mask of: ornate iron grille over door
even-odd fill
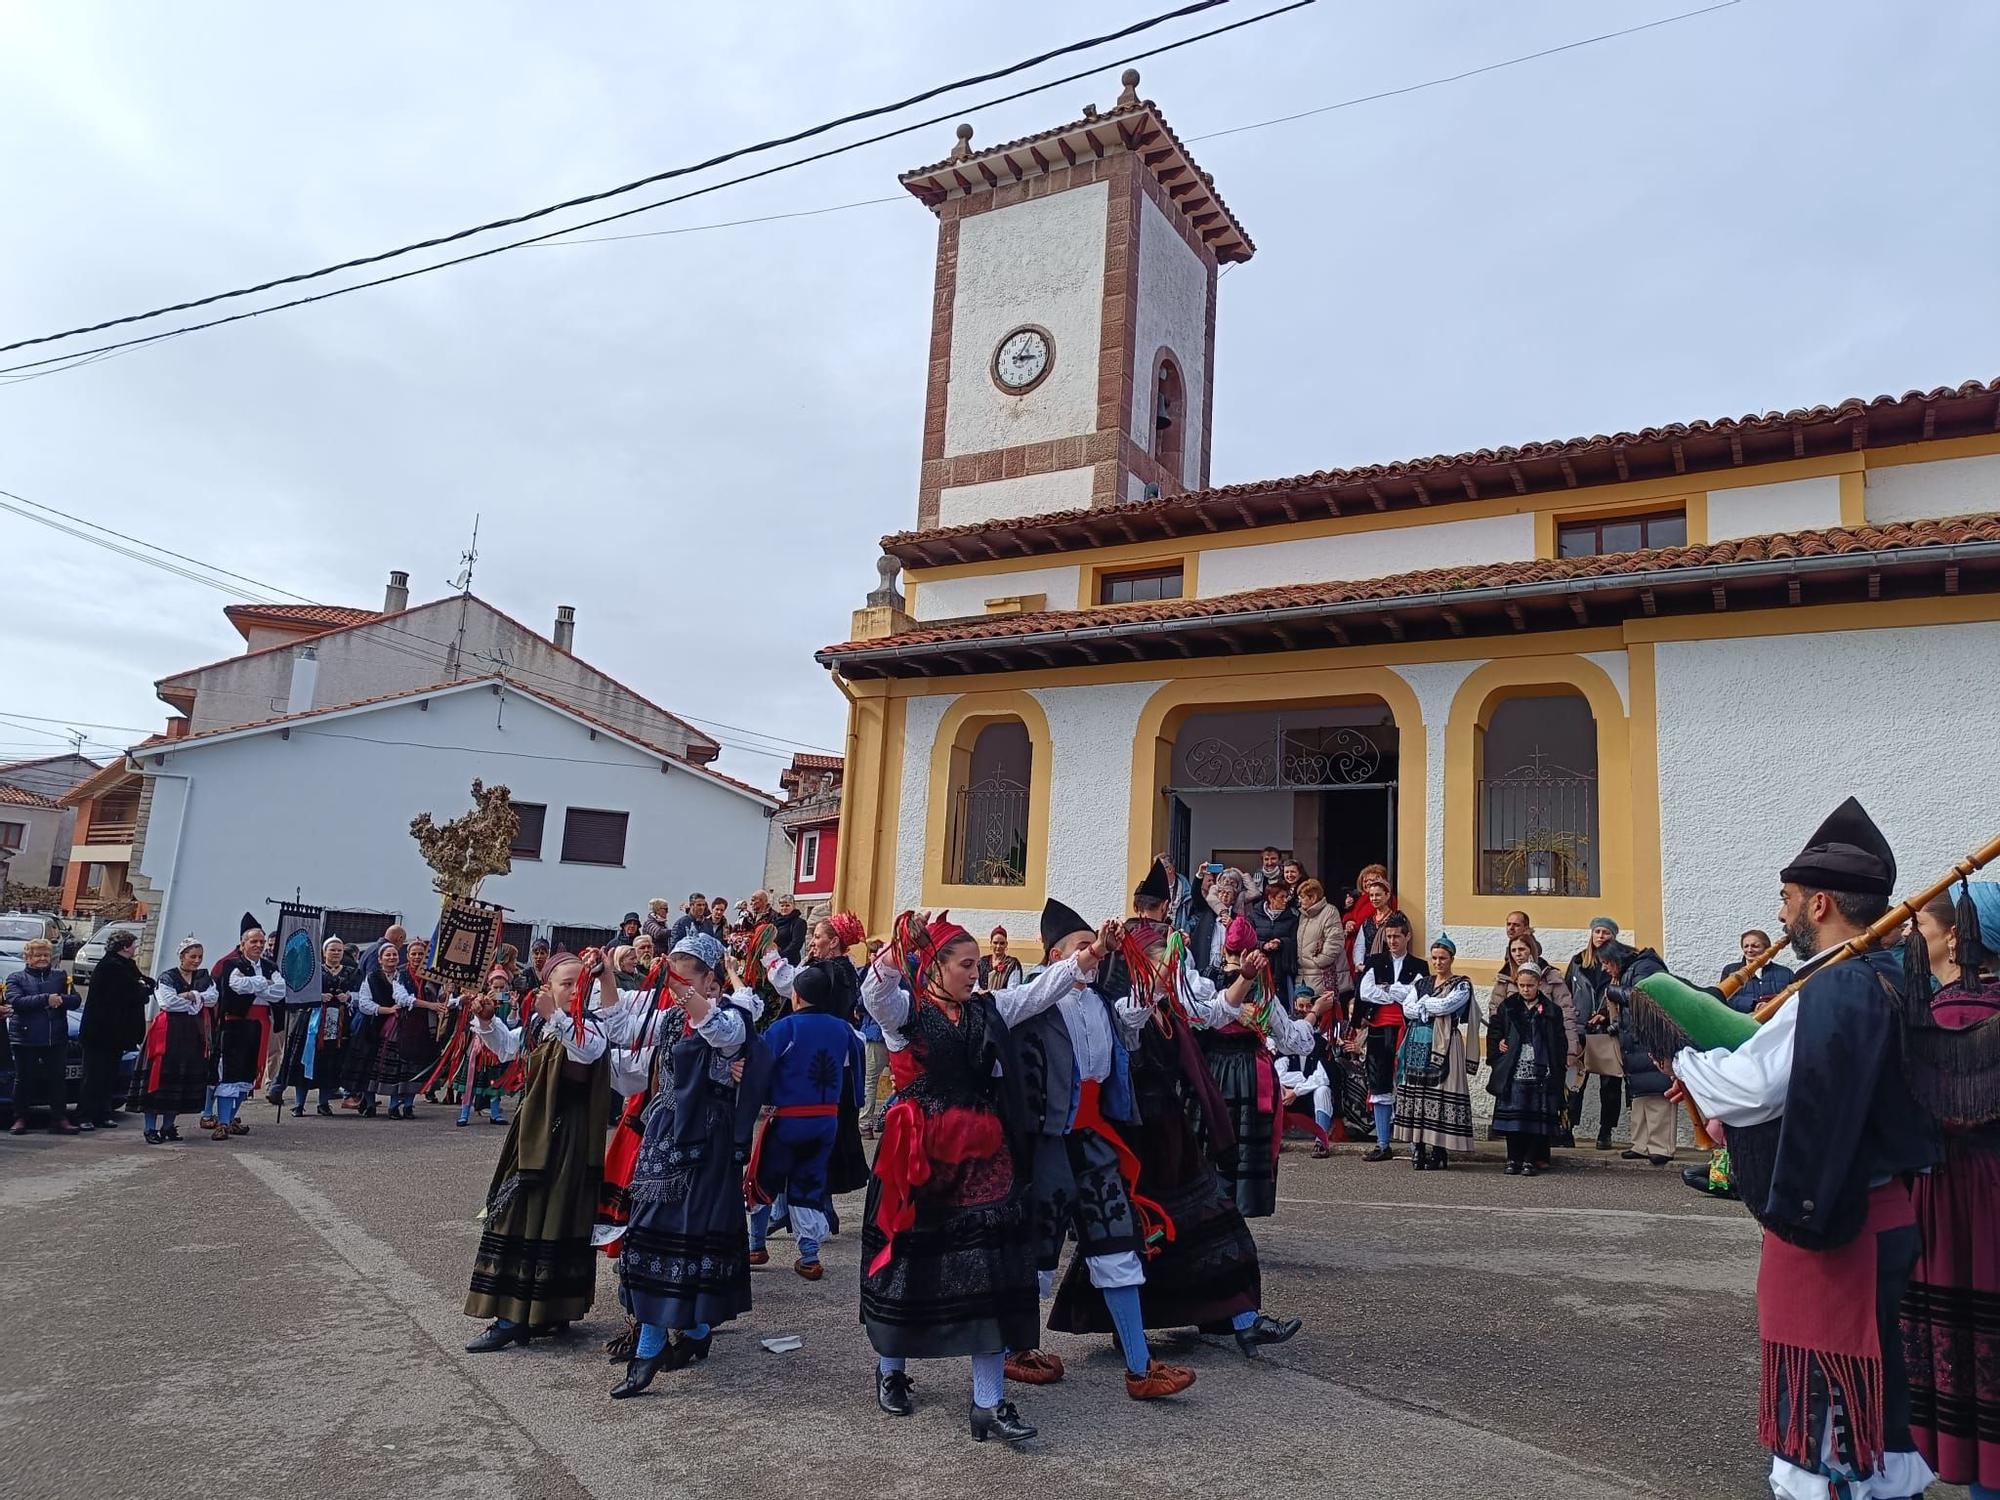
[[[1555,763],[1537,748],[1528,761],[1500,776],[1482,779],[1478,784],[1480,834],[1479,887],[1480,893],[1531,896],[1594,896],[1600,894],[1596,849],[1598,832],[1598,779],[1594,773],[1577,771]]]
[[[1217,735],[1194,742],[1184,754],[1188,784],[1166,789],[1171,792],[1216,791],[1317,791],[1392,784],[1392,777],[1385,775],[1383,749],[1365,729],[1348,725],[1287,728],[1280,717],[1270,738],[1242,746]]]
[[[1017,886],[1025,884],[1026,841],[1028,816],[1028,786],[1009,778],[1002,769],[992,776],[958,789],[954,794],[946,870],[948,878],[959,884],[981,886]]]

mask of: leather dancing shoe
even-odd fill
[[[748,1264],[753,1267],[760,1267],[768,1264],[770,1259],[768,1251],[764,1249],[754,1249],[748,1252]]]
[[[635,1358],[638,1338],[638,1325],[636,1321],[628,1320],[623,1330],[605,1344],[608,1362],[613,1364],[628,1363]]]
[[[793,1269],[798,1276],[809,1281],[817,1281],[823,1278],[824,1272],[824,1266],[818,1260],[808,1261],[802,1258],[795,1262]]]
[[[1380,1162],[1393,1159],[1394,1154],[1390,1147],[1379,1145],[1362,1155],[1363,1162]]]
[[[1032,1439],[1038,1435],[1038,1429],[1021,1418],[1013,1402],[1004,1399],[995,1406],[988,1408],[973,1404],[968,1408],[971,1434],[975,1441],[984,1443],[991,1436],[1009,1444],[1015,1444]]]
[[[1126,1387],[1129,1398],[1140,1401],[1154,1400],[1179,1394],[1195,1382],[1196,1376],[1192,1369],[1165,1364],[1157,1359],[1152,1359],[1144,1376],[1126,1373]]]
[[[1063,1379],[1066,1368],[1058,1355],[1037,1349],[1011,1353],[1005,1361],[1005,1378],[1016,1383],[1035,1385],[1045,1385],[1057,1383]]]
[[[885,1371],[878,1367],[876,1374],[876,1392],[878,1405],[883,1412],[896,1416],[909,1416],[914,1414],[916,1409],[911,1393],[913,1381],[903,1370]]]
[[[514,1344],[527,1345],[531,1336],[529,1328],[524,1324],[506,1326],[496,1321],[464,1347],[468,1353],[479,1354],[501,1351]]]
[[[636,1396],[646,1390],[665,1361],[666,1351],[650,1357],[634,1357],[628,1362],[625,1376],[610,1392],[610,1399],[621,1400]]]
[[[694,1363],[705,1361],[708,1356],[712,1340],[712,1334],[703,1336],[697,1339],[685,1333],[677,1333],[661,1357],[663,1369],[678,1370]]]
[[[1282,1344],[1297,1334],[1302,1326],[1302,1320],[1295,1318],[1280,1320],[1260,1312],[1252,1325],[1234,1332],[1235,1341],[1245,1358],[1256,1358],[1259,1346]]]

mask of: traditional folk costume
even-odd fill
[[[1919,1495],[1935,1476],[1912,1442],[1909,1384],[1896,1312],[1921,1246],[1908,1183],[1940,1158],[1938,1135],[1904,1081],[1894,956],[1873,952],[1814,972],[1796,997],[1736,1049],[1682,1049],[1672,1071],[1705,1114],[1725,1125],[1740,1195],[1766,1230],[1758,1280],[1759,1325],[1764,1352],[1758,1437],[1774,1454],[1770,1483],[1774,1496],[1823,1500],[1831,1487],[1858,1500]],[[1809,890],[1888,897],[1896,877],[1893,853],[1860,805],[1851,798],[1829,817],[1780,880]]]
[[[1129,945],[1152,965],[1155,988],[1176,998],[1163,1004],[1136,988],[1132,965],[1120,954],[1108,959],[1095,990],[1124,1009],[1134,1001],[1143,1019],[1129,1064],[1134,1120],[1118,1133],[1138,1162],[1132,1186],[1159,1214],[1163,1233],[1145,1247],[1144,1282],[1139,1288],[1140,1320],[1145,1330],[1195,1327],[1211,1332],[1232,1331],[1245,1356],[1254,1357],[1260,1344],[1284,1342],[1300,1330],[1299,1320],[1271,1318],[1261,1312],[1261,1274],[1256,1245],[1243,1216],[1223,1187],[1215,1162],[1233,1158],[1235,1144],[1227,1105],[1208,1070],[1189,1015],[1227,1026],[1236,1014],[1183,957],[1179,975],[1160,972],[1168,962],[1170,929],[1163,920],[1143,918],[1127,925]],[[1116,1331],[1108,1296],[1094,1294],[1086,1258],[1076,1256],[1058,1286],[1048,1323],[1052,1331],[1101,1334]],[[1165,870],[1157,861],[1137,896],[1150,909],[1169,898]]]
[[[1975,1500],[2000,1498],[2000,1239],[2000,1118],[2000,986],[1979,979],[1980,963],[1986,956],[1979,917],[1968,889],[1962,886],[1955,926],[1960,977],[1932,995],[1921,941],[1906,943],[1905,1017],[1919,1022],[1905,1033],[1906,1069],[1919,1098],[1944,1124],[1942,1163],[1912,1184],[1912,1210],[1924,1244],[1901,1304],[1900,1323],[1910,1385],[1912,1438],[1917,1449],[1945,1482],[1970,1486]],[[1950,1047],[1944,1069],[1909,1065],[1929,1042]]]
[[[1174,1395],[1193,1383],[1193,1371],[1152,1360],[1145,1334],[1139,1291],[1146,1278],[1140,1251],[1167,1228],[1161,1208],[1136,1190],[1140,1161],[1122,1136],[1137,1123],[1128,1056],[1146,1019],[1146,1001],[1130,998],[1116,1005],[1085,978],[1077,954],[1051,963],[1023,987],[1022,1008],[1012,1027],[1020,1057],[1034,1152],[1032,1183],[1038,1277],[1045,1295],[1052,1290],[1064,1243],[1073,1233],[1091,1284],[1101,1292],[1127,1363],[1127,1395],[1142,1400]],[[1071,908],[1051,898],[1042,911],[1040,937],[1046,953],[1075,936],[1094,936],[1094,929]],[[1064,1373],[1056,1356],[1033,1350],[1015,1352],[1006,1364],[1009,1378],[1045,1384]]]
[[[216,1023],[214,1040],[216,1121],[210,1137],[218,1141],[249,1133],[249,1126],[237,1118],[243,1100],[255,1094],[263,1077],[272,1029],[271,1006],[284,1000],[288,989],[275,961],[266,951],[254,962],[242,954],[240,947],[222,961],[221,985],[214,1009]],[[263,930],[251,913],[244,913],[239,939]]]
[[[438,986],[410,973],[406,959],[389,986],[398,1003],[389,1011],[378,992],[370,991],[377,1004],[380,1021],[373,1069],[367,1087],[369,1096],[388,1095],[390,1119],[414,1119],[414,1097],[437,1065],[436,1015],[416,1002],[439,1000]],[[380,975],[380,970],[370,976],[371,987]]]
[[[508,1076],[512,1068],[475,1036],[466,1047],[459,1080],[463,1095],[457,1125],[469,1125],[471,1114],[484,1110],[493,1124],[503,1124],[502,1101],[511,1091],[508,1087]],[[496,998],[496,1019],[510,1024],[520,1012],[520,1003],[510,992]],[[512,984],[513,976],[496,967],[488,977],[501,976]]]
[[[346,1091],[359,1101],[357,1113],[372,1118],[378,1111],[377,1086],[384,1048],[398,1019],[414,1009],[408,973],[400,966],[390,975],[378,967],[368,970],[354,997],[351,1026],[342,1075]],[[395,1096],[391,1096],[391,1118],[401,1117]]]
[[[696,1025],[673,996],[666,992],[632,991],[613,1027],[612,1074],[620,1093],[646,1092],[640,1142],[628,1193],[630,1219],[619,1249],[620,1301],[639,1327],[635,1352],[613,1399],[639,1395],[661,1368],[680,1368],[708,1356],[713,1327],[751,1310],[749,1247],[743,1204],[743,1175],[760,1102],[768,1083],[770,1052],[755,1031],[761,1002],[748,990],[717,997],[705,1020]],[[725,952],[718,940],[695,932],[674,945],[671,953],[691,956],[711,973],[722,973]],[[731,1075],[739,1056],[747,1063],[741,1087]]]
[[[1031,1203],[1025,1180],[1032,1156],[1020,1083],[1022,1072],[1005,1016],[1019,1013],[1020,988],[954,1002],[937,987],[936,967],[949,949],[971,935],[942,915],[898,944],[885,949],[862,976],[861,1001],[881,1027],[897,1092],[885,1118],[867,1193],[862,1245],[861,1320],[878,1357],[877,1403],[895,1416],[913,1413],[905,1360],[971,1356],[973,1368],[972,1432],[981,1441],[990,1432],[1010,1442],[1035,1435],[1004,1395],[1004,1350],[1036,1345],[1039,1317]],[[914,961],[914,996],[893,964],[905,956]]]
[[[1362,1046],[1362,1066],[1377,1144],[1363,1159],[1377,1162],[1391,1158],[1397,1082],[1406,1034],[1406,1003],[1416,996],[1417,981],[1428,976],[1428,964],[1408,952],[1398,959],[1384,948],[1368,956],[1358,970],[1360,980],[1357,998],[1357,1026],[1365,1028]]]
[[[1446,1169],[1451,1151],[1471,1152],[1474,1141],[1462,1025],[1474,999],[1471,980],[1456,973],[1440,983],[1426,967],[1401,1002],[1406,1032],[1399,1054],[1394,1100],[1394,1138],[1412,1143],[1415,1170]],[[1455,955],[1457,948],[1449,936],[1441,933],[1432,943]]]
[[[177,965],[159,975],[155,994],[156,1014],[149,1025],[134,1085],[144,1119],[145,1138],[149,1144],[181,1140],[175,1121],[178,1114],[201,1109],[209,1070],[209,1043],[205,1012],[214,1005],[218,988],[211,972],[205,968],[186,975]],[[200,945],[192,935],[181,942],[179,956]]]
[[[1564,1100],[1566,1033],[1560,1008],[1552,998],[1538,992],[1532,1003],[1511,989],[1490,1023],[1494,1040],[1493,1064],[1486,1086],[1495,1101],[1492,1130],[1506,1140],[1509,1175],[1538,1176],[1548,1156],[1549,1144],[1558,1127]]]
[[[1278,1161],[1282,1138],[1280,1098],[1272,1052],[1307,1057],[1318,1039],[1310,1023],[1287,1014],[1260,986],[1240,1008],[1211,997],[1209,1003],[1220,1007],[1197,1034],[1199,1048],[1229,1113],[1234,1148],[1224,1153],[1209,1132],[1206,1119],[1197,1115],[1191,1123],[1219,1166],[1225,1191],[1245,1218],[1270,1216],[1275,1210]],[[1258,948],[1255,929],[1240,916],[1231,923],[1224,943],[1229,957],[1224,977],[1232,979],[1240,972],[1240,958]]]
[[[588,1010],[579,1029],[570,1010],[558,1010],[545,1024],[529,1058],[524,1094],[509,1129],[486,1198],[485,1219],[465,1306],[467,1316],[495,1320],[467,1352],[489,1352],[529,1340],[530,1333],[581,1319],[594,1301],[596,1269],[591,1233],[611,1098],[604,1017]],[[503,1062],[523,1051],[525,1029],[474,1019],[470,1031]]]
[[[358,965],[345,957],[338,968],[321,963],[321,1002],[293,1013],[288,1019],[286,1047],[279,1079],[279,1103],[285,1086],[295,1090],[296,1097],[292,1115],[302,1116],[308,1091],[316,1085],[319,1090],[318,1115],[329,1116],[334,1113],[330,1100],[342,1072],[345,1030],[353,994],[360,986]]]
[[[768,1099],[773,1112],[762,1128],[744,1185],[755,1204],[751,1219],[751,1258],[759,1265],[775,1201],[783,1198],[799,1252],[794,1269],[808,1281],[821,1278],[819,1248],[831,1233],[832,1193],[861,1186],[866,1175],[837,1181],[835,1160],[844,1118],[856,1121],[856,1148],[864,1059],[862,1038],[846,1018],[851,1011],[848,989],[835,976],[844,968],[855,993],[859,979],[844,956],[787,970],[784,988],[804,1003],[767,1028],[763,1038],[772,1055]]]

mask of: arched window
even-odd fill
[[[1176,487],[1184,486],[1185,435],[1187,415],[1183,380],[1176,362],[1163,351],[1156,364],[1152,455]]]
[[[968,722],[952,750],[947,833],[943,879],[948,883],[976,886],[1020,886],[1026,882],[1033,745],[1025,725],[1017,717]]]
[[[1477,739],[1477,890],[1484,895],[1587,897],[1601,895],[1597,726],[1589,702],[1573,688],[1554,687],[1503,698],[1483,716]]]

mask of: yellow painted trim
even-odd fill
[[[1662,824],[1659,796],[1658,710],[1655,646],[1649,642],[1635,644],[1628,652],[1628,690],[1630,698],[1630,752],[1631,776],[1633,905],[1631,911],[1639,947],[1650,943],[1665,953]]]
[[[2000,432],[1863,450],[1864,467],[1868,468],[1889,467],[1925,462],[2000,454]]]
[[[1710,539],[1709,496],[1706,490],[1688,495],[1686,503],[1686,525],[1688,545],[1706,545]]]
[[[932,911],[956,907],[1039,911],[1046,899],[1053,746],[1046,716],[1040,702],[1025,690],[963,693],[944,713],[929,752],[929,792],[921,884],[921,904]],[[1025,726],[1031,747],[1024,883],[1017,887],[974,886],[944,881],[941,868],[948,846],[948,822],[954,781],[980,730],[1004,718],[1018,720]]]
[[[1399,901],[1420,939],[1426,934],[1424,906],[1429,852],[1426,847],[1427,739],[1416,694],[1402,677],[1385,667],[1305,667],[1290,665],[1304,658],[1287,658],[1286,669],[1245,673],[1240,658],[1231,664],[1232,673],[1220,679],[1191,676],[1165,683],[1142,707],[1135,732],[1128,817],[1128,885],[1135,886],[1145,875],[1155,854],[1167,845],[1167,806],[1161,790],[1169,783],[1173,742],[1186,718],[1195,713],[1375,699],[1386,703],[1398,731],[1398,811],[1396,883]]]
[[[907,569],[906,578],[925,580],[991,575],[1065,565],[1063,559],[1121,568],[1183,553],[1439,524],[1517,514],[1587,515],[1675,503],[1698,493],[1860,471],[1863,454],[1851,452],[1754,466],[1743,469],[1442,504],[1399,511],[1373,512],[1259,526],[1197,536],[1102,547],[1078,547],[1055,553]]]
[[[843,684],[850,703],[846,748],[848,773],[844,779],[832,907],[857,913],[870,933],[886,933],[893,917],[894,855],[899,814],[902,750],[907,703],[877,690],[875,683]]]
[[[1508,698],[1568,689],[1586,697],[1596,723],[1599,799],[1599,896],[1533,898],[1531,914],[1539,928],[1585,927],[1596,913],[1607,910],[1621,917],[1634,910],[1631,761],[1626,710],[1616,686],[1600,666],[1576,655],[1493,661],[1471,673],[1455,694],[1446,728],[1444,890],[1444,925],[1504,927],[1506,914],[1525,905],[1521,896],[1480,894],[1476,886],[1476,787],[1479,774],[1478,737],[1498,704]]]
[[[2000,620],[2000,594],[1983,594],[1865,603],[1740,611],[1650,619],[1639,617],[1624,622],[1622,629],[1625,642],[1707,640],[1809,634],[1853,630],[1976,623]]]
[[[904,611],[913,618],[921,619],[918,609],[917,599],[919,580],[906,572],[903,581]]]
[[[1130,572],[1174,562],[1179,562],[1183,570],[1182,599],[1199,599],[1199,552],[1186,546],[1176,548],[1163,551],[1142,561],[1127,559],[1105,561],[1095,554],[1080,566],[1076,609],[1118,608],[1098,604],[1100,582],[1104,574]]]
[[[1374,646],[1276,652],[1253,657],[1225,656],[1157,661],[1107,663],[1092,666],[943,677],[890,679],[886,684],[891,696],[919,697],[1008,689],[1028,689],[1174,679],[1211,681],[1240,675],[1248,665],[1271,672],[1323,671],[1444,661],[1528,657],[1621,650],[1625,640],[1617,626],[1607,626],[1486,638],[1447,639]]]
[[[1840,524],[1844,527],[1857,527],[1866,524],[1865,493],[1866,476],[1862,471],[1843,472],[1839,477]]]

